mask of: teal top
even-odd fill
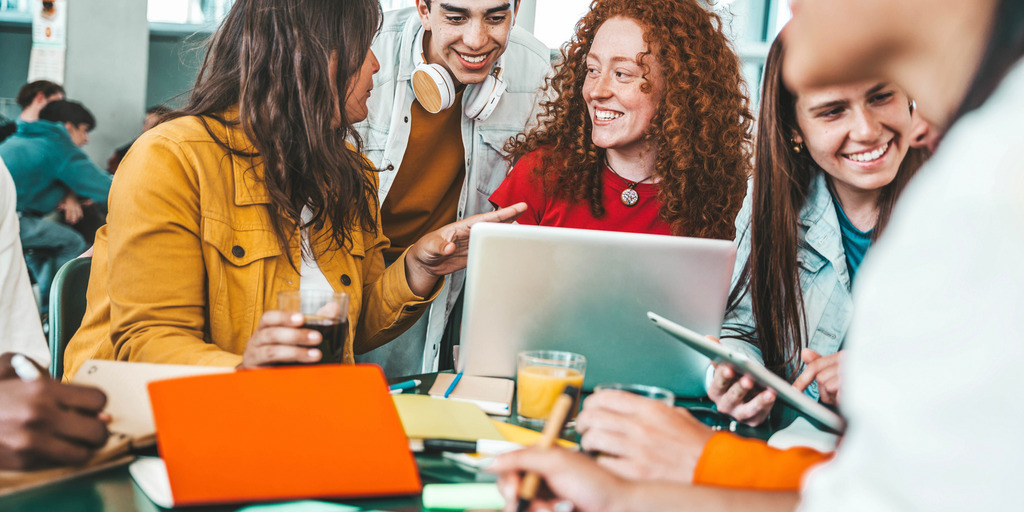
[[[0,156],[6,164],[14,181],[17,194],[17,211],[35,215],[44,215],[54,210],[67,193],[67,189],[100,203],[106,203],[112,179],[111,175],[96,166],[80,148],[76,147],[62,123],[40,120],[33,122],[18,120],[16,133],[0,144]]]
[[[833,203],[835,207],[841,233],[842,242],[848,267],[852,282],[866,253],[873,242],[873,229],[866,232],[860,230],[854,226],[845,213],[838,199],[833,194]]]

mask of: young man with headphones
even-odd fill
[[[371,48],[381,64],[368,104],[369,118],[358,126],[366,155],[381,170],[379,196],[383,228],[393,247],[384,256],[392,261],[421,235],[464,217],[492,210],[488,197],[505,177],[508,168],[502,149],[507,139],[523,131],[533,115],[544,80],[551,69],[549,48],[514,23],[520,0],[417,0],[416,7],[386,12],[382,28]],[[444,289],[418,324],[397,339],[356,360],[381,364],[390,377],[435,371],[451,364],[448,354],[441,362],[442,338],[463,286],[464,272],[445,277]]]

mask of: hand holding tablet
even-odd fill
[[[845,422],[842,417],[803,393],[786,381],[750,359],[744,354],[727,349],[721,345],[708,340],[701,335],[652,312],[648,312],[647,316],[660,328],[690,347],[704,355],[716,363],[726,363],[734,367],[739,371],[748,375],[761,385],[774,390],[781,399],[827,430],[841,434],[845,429]]]

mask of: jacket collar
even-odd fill
[[[239,206],[270,203],[269,195],[263,181],[265,170],[260,156],[248,157],[237,155],[231,155],[232,171],[234,176],[235,204]],[[241,125],[222,126],[228,146],[235,150],[239,151],[255,153],[256,149],[246,135]],[[234,107],[226,111],[221,115],[228,121],[238,120],[238,108]]]
[[[828,188],[826,173],[818,169],[809,186],[807,200],[800,213],[800,223],[806,229],[803,240],[811,249],[830,261],[840,275],[844,284],[849,287],[849,273],[839,271],[846,268],[846,260],[842,242],[842,236],[832,195]]]

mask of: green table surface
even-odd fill
[[[133,481],[126,465],[52,485],[22,492],[5,498],[0,498],[0,512],[153,512],[166,510],[152,503]],[[493,475],[468,471],[437,455],[417,455],[417,461],[421,478],[424,484],[435,483],[462,483],[494,481]],[[423,510],[419,496],[336,501],[368,510],[403,512]],[[407,393],[427,393],[437,374],[427,374],[390,380],[394,383],[414,378],[423,381],[416,390]],[[249,504],[237,504],[228,506],[190,507],[181,510],[198,511],[235,511]],[[678,406],[710,408],[708,401],[684,400],[676,402]],[[766,437],[767,431],[751,432],[758,437]],[[565,437],[576,440],[576,433],[570,430]],[[514,413],[509,421],[515,422]]]

